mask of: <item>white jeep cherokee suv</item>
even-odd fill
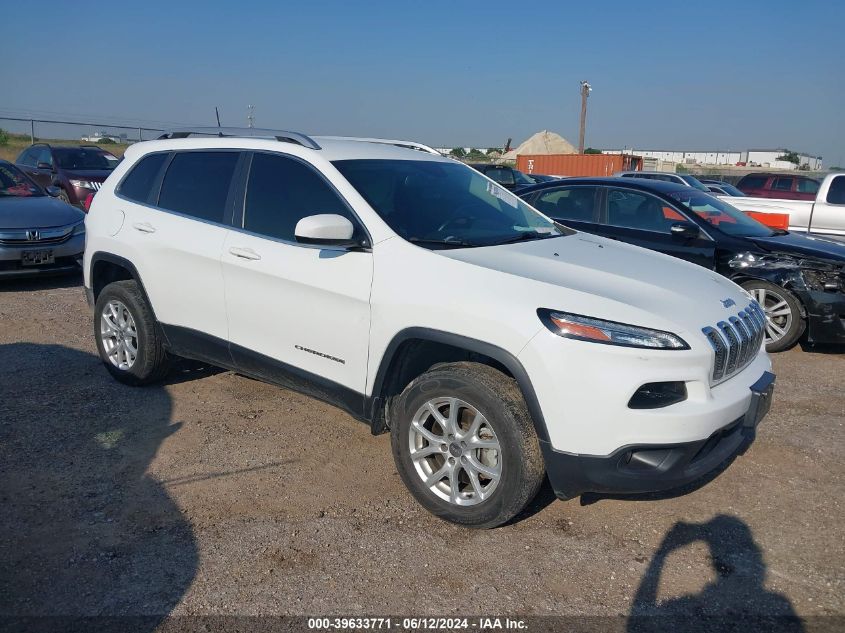
[[[122,383],[143,384],[163,378],[172,356],[193,358],[300,391],[338,406],[379,433],[390,430],[395,464],[409,490],[425,508],[446,520],[488,528],[510,520],[533,498],[546,474],[560,499],[591,492],[644,492],[676,487],[704,476],[747,446],[770,403],[774,379],[763,345],[764,313],[745,291],[718,274],[667,256],[559,226],[477,171],[412,142],[308,136],[288,131],[214,129],[171,131],[159,140],[134,144],[95,197],[86,221],[85,286],[94,314],[96,343],[106,369]]]

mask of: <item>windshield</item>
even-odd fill
[[[771,229],[751,218],[741,211],[714,196],[691,189],[687,191],[675,191],[668,193],[668,195],[683,204],[711,225],[729,235],[745,237],[765,237],[775,235]]]
[[[118,159],[114,156],[104,151],[97,148],[54,148],[53,152],[60,168],[72,170],[112,170],[118,164]]]
[[[435,161],[361,159],[337,161],[333,164],[391,228],[404,239],[429,248],[448,248],[492,245],[525,240],[557,237],[566,233],[551,220],[540,214],[504,188],[486,178],[473,169],[456,163]]]
[[[9,164],[0,164],[0,196],[5,197],[25,197],[42,196],[44,194],[40,187],[37,185],[16,168]]]
[[[681,178],[688,184],[692,187],[701,191],[708,192],[709,194],[709,189],[694,176],[686,175],[681,175]]]
[[[747,195],[741,191],[734,186],[730,184],[726,183],[720,183],[717,185],[715,185],[725,192],[728,195],[735,197],[744,197]]]

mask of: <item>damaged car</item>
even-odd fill
[[[770,228],[751,218],[726,202],[694,188],[666,182],[640,179],[604,178],[571,178],[564,181],[539,184],[519,192],[520,197],[546,215],[570,227],[665,253],[717,271],[740,285],[756,299],[766,311],[766,348],[770,353],[788,349],[804,337],[811,344],[845,344],[845,244],[819,236]]]

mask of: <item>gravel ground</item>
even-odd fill
[[[162,387],[130,388],[112,381],[96,356],[90,315],[78,279],[3,282],[0,304],[0,615],[83,614],[263,615],[267,614],[406,615],[495,614],[627,615],[632,613],[845,615],[845,531],[842,501],[845,448],[844,350],[793,350],[774,357],[778,383],[774,408],[760,427],[757,442],[713,481],[680,494],[649,498],[553,500],[547,486],[526,514],[510,525],[491,531],[468,531],[432,518],[410,498],[394,469],[387,435],[372,437],[367,427],[326,404],[234,374],[184,363]]]

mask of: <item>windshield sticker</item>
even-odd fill
[[[507,204],[515,208],[518,208],[518,203],[516,198],[506,190],[492,182],[487,182],[487,192],[493,196],[501,200]]]

